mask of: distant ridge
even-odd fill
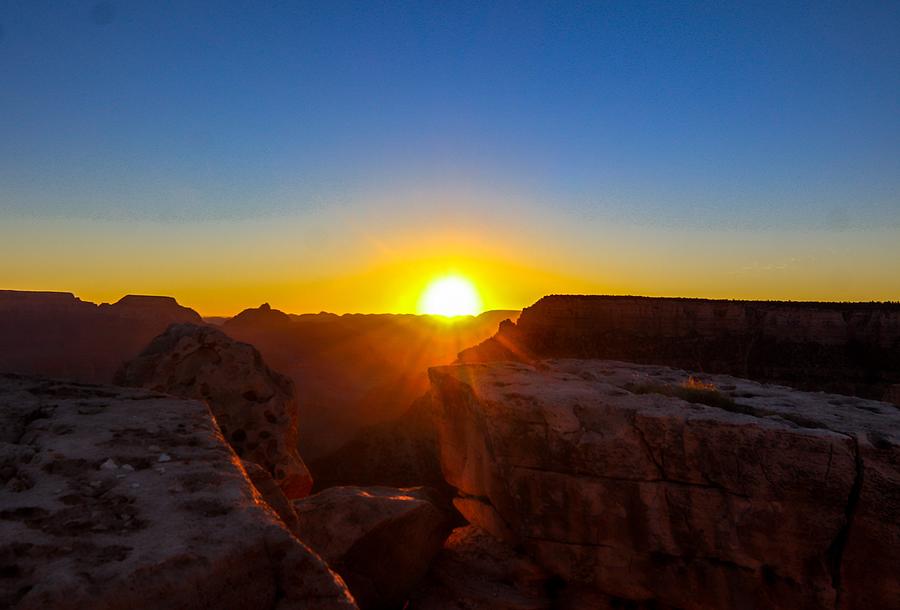
[[[66,292],[0,290],[0,371],[39,374],[88,382],[109,383],[120,363],[137,355],[149,341],[173,323],[182,322],[203,323],[197,311],[181,306],[172,296],[126,295],[113,304],[97,304],[82,300]]]

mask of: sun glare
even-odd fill
[[[419,309],[421,313],[446,316],[475,315],[480,314],[482,305],[480,297],[472,282],[462,277],[456,276],[448,276],[434,280],[430,283],[423,294],[419,304]]]

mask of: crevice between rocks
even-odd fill
[[[661,480],[665,481],[669,480],[661,462],[656,457],[642,429],[637,425],[636,414],[632,413],[629,422],[636,434],[649,460],[653,463],[657,470]]]
[[[845,507],[845,520],[829,546],[826,554],[833,587],[836,593],[835,609],[841,607],[841,598],[843,591],[842,586],[841,571],[844,553],[847,545],[858,505],[864,480],[864,466],[858,437],[852,436],[853,443],[856,472]]]

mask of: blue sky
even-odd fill
[[[590,268],[589,242],[575,248],[566,236],[618,227],[677,235],[693,228],[741,232],[744,240],[790,230],[819,232],[809,245],[815,255],[830,233],[879,234],[887,245],[900,231],[900,6],[897,2],[812,3],[472,2],[65,2],[4,0],[0,5],[0,217],[8,231],[64,220],[131,223],[130,227],[193,223],[201,233],[212,224],[282,218],[334,227],[313,233],[332,239],[343,217],[360,218],[388,234],[405,223],[404,209],[424,222],[436,216],[444,226],[492,211],[488,224],[514,217],[526,227],[555,223],[546,243],[574,248],[572,268]]]

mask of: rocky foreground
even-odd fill
[[[431,372],[442,466],[448,481],[459,490],[456,505],[470,523],[527,552],[540,566],[561,580],[573,607],[595,607],[577,601],[580,593],[686,609],[731,608],[899,608],[900,596],[900,412],[893,405],[843,396],[804,392],[723,376],[704,376],[699,381],[680,370],[607,361],[549,360],[536,367],[510,362],[433,368]]]
[[[106,610],[196,608],[236,609],[348,609],[357,607],[341,578],[317,555],[294,536],[252,486],[205,404],[139,390],[52,381],[0,374],[0,560],[0,607],[48,610],[102,608]]]

